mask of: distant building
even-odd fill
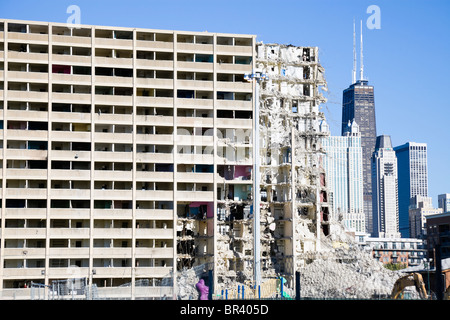
[[[426,217],[430,215],[435,215],[443,212],[442,208],[433,208],[432,203],[432,197],[425,197],[418,195],[411,198],[409,209],[410,235],[411,238],[419,238],[423,239],[426,235]]]
[[[443,213],[448,212],[450,211],[450,193],[444,193],[446,194],[442,194],[438,195],[438,207],[443,209]]]
[[[327,136],[322,139],[322,145],[326,152],[323,161],[323,165],[326,172],[327,184],[331,191],[330,195],[334,216],[342,220],[346,229],[357,234],[361,234],[366,232],[363,200],[363,179],[361,138],[358,124],[355,121],[349,122],[343,136]],[[324,120],[319,127],[321,131],[328,132],[328,126]]]
[[[384,264],[402,264],[406,267],[411,267],[420,265],[421,261],[425,257],[426,251],[425,246],[423,241],[419,239],[405,238],[379,238],[367,237],[359,244],[368,247],[372,250],[373,257]]]
[[[372,237],[399,238],[398,200],[397,191],[398,193],[397,162],[395,151],[393,150],[390,136],[382,135],[377,138],[375,150],[372,159],[372,180],[373,202],[373,224]]]
[[[374,98],[374,87],[361,77],[361,80],[358,80],[343,91],[342,127],[340,128],[343,136],[349,122],[355,120],[358,125],[361,136],[362,155],[363,167],[363,185],[364,211],[366,215],[367,231],[371,230],[372,206],[372,193],[371,170],[371,158],[375,148],[376,139],[377,135],[376,130],[375,103]]]
[[[428,181],[427,158],[427,143],[422,143],[409,142],[394,148],[397,157],[398,171],[398,187],[399,209],[399,229],[403,237],[410,237],[409,230],[410,232],[409,211],[410,199],[417,195],[428,197]]]
[[[441,258],[443,259],[450,258],[450,213],[442,213],[444,214],[431,215],[426,217],[427,233],[427,242],[428,258],[434,258],[435,254],[434,250],[436,245],[440,245],[441,251]]]

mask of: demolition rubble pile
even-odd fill
[[[373,258],[371,251],[363,249],[359,246],[351,239],[345,236],[345,232],[341,229],[341,234],[339,234],[340,226],[334,228],[333,237],[328,237],[322,241],[323,250],[315,253],[304,267],[300,268],[301,297],[319,299],[371,299],[389,296],[396,280],[403,275],[401,272],[386,269],[381,262]]]
[[[300,270],[301,274],[300,280],[301,284],[301,296],[319,299],[370,299],[389,296],[391,292],[395,282],[399,276],[397,272],[391,271],[383,267],[381,263],[370,257],[368,253],[355,248],[346,249],[337,249],[332,252],[321,254],[312,262]]]
[[[185,268],[177,274],[177,299],[182,300],[197,300],[199,296],[199,292],[196,288],[196,285],[200,279],[199,268],[203,268],[203,265],[198,267],[190,268],[189,269]]]

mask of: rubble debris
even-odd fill
[[[199,297],[199,293],[196,287],[197,282],[198,284],[199,278],[196,273],[194,268],[186,269],[187,268],[177,272],[177,299],[182,300],[197,300]]]
[[[301,298],[328,299],[376,299],[389,297],[395,282],[402,274],[397,271],[391,271],[385,268],[382,263],[372,257],[371,253],[354,246],[347,248],[339,248],[326,252],[317,252],[311,262],[300,268]]]

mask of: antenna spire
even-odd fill
[[[356,83],[356,66],[357,62],[356,57],[356,47],[355,30],[355,20],[353,20],[353,64],[352,79],[352,83]]]
[[[360,60],[361,58],[360,65],[360,80],[364,80],[363,73],[364,69],[363,58],[363,42],[362,25],[362,19],[361,21],[361,26],[360,45]]]

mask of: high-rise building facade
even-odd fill
[[[139,295],[133,283],[146,278],[153,290],[145,296],[160,297],[164,293],[159,285],[162,278],[183,268],[203,263],[218,265],[225,255],[219,255],[218,237],[235,240],[225,248],[240,252],[232,257],[237,272],[251,264],[247,238],[237,237],[238,227],[244,235],[252,201],[253,150],[252,146],[254,91],[252,83],[244,81],[244,74],[253,72],[255,36],[201,32],[189,32],[98,26],[82,26],[74,28],[67,24],[10,20],[0,20],[0,77],[2,192],[1,221],[0,288],[23,287],[31,282],[49,284],[56,279],[84,277],[100,288],[130,284],[134,295]],[[217,211],[224,214],[222,234],[215,233],[218,222]],[[214,277],[221,276],[219,268]]]
[[[398,179],[399,216],[399,226],[402,237],[406,238],[410,237],[409,205],[412,198],[417,195],[424,197],[428,197],[428,179],[427,156],[427,143],[422,143],[409,142],[394,148],[397,157]]]
[[[371,161],[372,155],[375,150],[376,136],[377,138],[376,127],[374,91],[374,87],[368,84],[368,80],[359,80],[354,83],[344,90],[343,95],[342,122],[341,132],[343,136],[349,121],[355,121],[359,126],[361,138],[363,169],[363,181],[364,210],[366,217],[366,225],[367,231],[371,231],[372,205],[372,192],[371,169]]]
[[[375,151],[372,158],[372,168],[373,212],[373,227],[372,236],[377,237],[396,238],[400,237],[399,229],[398,206],[398,185],[397,162],[395,151],[393,150],[390,136],[382,135],[377,138]]]
[[[328,136],[323,138],[322,145],[326,153],[323,158],[323,165],[325,169],[327,180],[327,184],[330,191],[329,201],[332,205],[334,215],[336,219],[342,220],[346,229],[357,234],[362,234],[366,233],[365,220],[363,201],[363,180],[361,139],[358,124],[354,121],[348,124],[343,136]],[[321,131],[328,132],[328,127],[324,121],[321,125]]]
[[[444,193],[446,194],[442,194],[438,195],[438,207],[443,209],[443,213],[448,212],[450,211],[450,193]]]

